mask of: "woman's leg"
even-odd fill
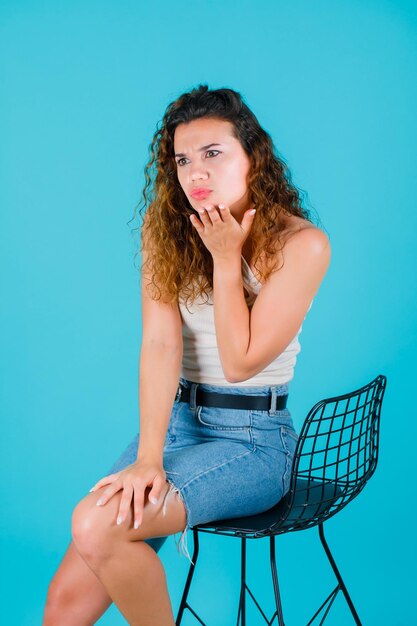
[[[89,626],[95,624],[111,604],[112,600],[104,586],[94,572],[80,555],[73,541],[71,541],[58,568],[49,585],[44,612],[42,626]],[[138,446],[139,435],[137,434],[107,473],[108,474],[119,471],[135,460]],[[157,553],[167,538],[166,536],[148,538],[144,541]]]
[[[180,498],[167,498],[170,485],[167,481],[157,504],[152,504],[145,498],[142,523],[138,530],[133,528],[132,505],[124,522],[118,527],[116,519],[122,493],[116,493],[103,507],[97,507],[96,503],[100,495],[100,490],[89,494],[79,502],[74,510],[72,520],[72,532],[75,547],[85,562],[95,573],[107,591],[109,595],[131,626],[175,626],[165,573],[162,563],[155,551],[147,542],[151,538],[163,537],[183,531],[186,525],[186,510]]]
[[[42,626],[90,626],[96,623],[112,602],[105,588],[98,578],[81,557],[71,541],[59,567],[51,581],[49,587]]]
[[[113,602],[103,585],[81,556],[71,541],[58,568],[49,585],[42,626],[93,626]],[[157,552],[168,537],[157,537],[145,541]]]

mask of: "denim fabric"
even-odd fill
[[[289,409],[274,410],[274,397],[288,393],[288,384],[272,386],[242,387],[225,387],[193,382],[181,377],[180,381],[183,386],[190,388],[190,403],[175,400],[171,414],[163,451],[163,463],[170,489],[166,494],[163,511],[171,494],[177,493],[184,504],[188,521],[180,539],[184,554],[191,560],[185,543],[187,530],[198,524],[260,513],[274,506],[288,492],[292,462],[298,436],[295,430]],[[229,409],[196,405],[196,388],[207,391],[237,395],[263,395],[271,397],[270,410]],[[119,471],[136,460],[140,434],[136,435],[108,473]],[[146,540],[157,552],[167,537],[155,537]]]

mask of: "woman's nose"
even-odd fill
[[[192,181],[199,179],[207,179],[208,177],[207,170],[199,163],[195,163],[197,164],[191,164],[190,166],[189,173]]]

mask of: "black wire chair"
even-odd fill
[[[279,626],[285,626],[280,596],[275,558],[275,535],[302,530],[318,525],[320,539],[338,583],[307,624],[310,626],[323,609],[324,613],[319,624],[323,624],[338,593],[342,591],[357,625],[362,625],[324,536],[323,523],[342,509],[360,493],[375,470],[378,458],[379,428],[381,407],[387,380],[384,375],[378,375],[373,381],[353,392],[319,401],[308,413],[299,436],[294,456],[289,491],[274,507],[258,515],[211,522],[192,527],[194,550],[175,625],[180,626],[185,609],[189,610],[202,626],[207,626],[188,603],[187,599],[199,552],[199,532],[204,532],[241,538],[241,588],[236,626],[246,626],[246,591],[249,593],[267,624],[271,625],[277,615]],[[270,559],[276,607],[272,619],[268,619],[246,583],[246,539],[270,537]]]

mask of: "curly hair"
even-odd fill
[[[146,245],[146,270],[151,279],[152,298],[173,304],[181,298],[187,304],[204,295],[208,298],[213,288],[213,259],[188,217],[194,211],[178,181],[174,151],[174,133],[177,125],[201,118],[212,118],[230,121],[233,126],[232,134],[239,141],[249,158],[250,164],[247,181],[249,203],[257,207],[257,214],[251,228],[254,266],[265,281],[276,268],[277,254],[283,246],[284,215],[295,215],[312,222],[309,211],[301,207],[299,191],[291,182],[291,176],[285,161],[276,155],[271,137],[260,125],[256,117],[244,102],[241,95],[232,89],[225,88],[210,90],[207,85],[201,85],[181,95],[167,106],[160,128],[155,133],[149,148],[150,158],[144,170],[145,180],[141,201],[135,208],[134,219],[138,208],[142,217],[141,240],[141,251],[145,241],[152,245]],[[262,254],[262,269],[255,266]]]

